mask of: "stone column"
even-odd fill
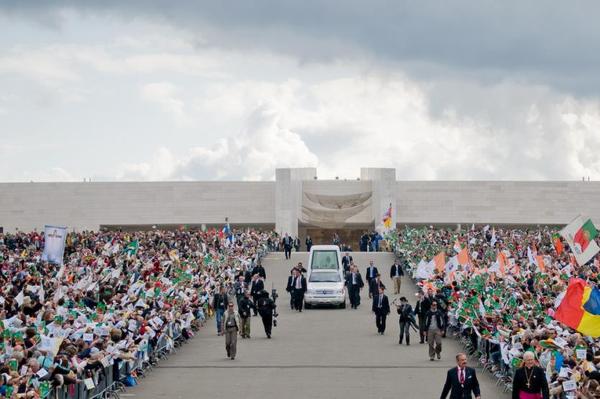
[[[298,223],[302,202],[302,189],[304,180],[313,180],[316,176],[316,168],[276,168],[275,207],[275,229],[282,236],[286,233],[294,237],[298,234]]]
[[[371,181],[373,194],[372,199],[372,215],[374,222],[374,227],[377,228],[383,224],[383,218],[384,214],[391,205],[392,209],[392,228],[396,227],[397,216],[396,197],[396,177],[394,168],[361,168],[361,180]]]

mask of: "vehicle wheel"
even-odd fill
[[[305,303],[304,306],[305,309],[311,309],[311,307],[312,305],[308,303]]]
[[[340,304],[340,308],[343,309],[347,308],[346,307],[346,303],[344,302]]]

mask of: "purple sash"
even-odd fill
[[[519,399],[542,399],[542,394],[540,393],[531,393],[520,391],[519,394]]]

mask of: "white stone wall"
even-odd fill
[[[275,182],[155,182],[113,183],[0,183],[0,224],[6,231],[40,229],[46,224],[64,225],[77,229],[97,229],[100,225],[207,224],[222,224],[227,216],[232,224],[280,224],[281,231],[288,230],[292,234],[297,233],[302,180],[314,176],[315,169],[308,168],[301,172],[289,173],[277,190]],[[600,225],[600,182],[518,182],[402,181],[396,183],[396,222],[401,225],[405,223],[443,224],[466,223],[515,224],[566,224],[580,213],[591,217]],[[366,181],[332,182],[331,192],[349,190],[348,185],[355,183],[358,190],[365,189]],[[312,181],[306,187],[319,186],[328,182],[317,182]],[[359,221],[367,220],[365,215],[360,215]]]
[[[63,225],[80,230],[85,229],[97,229],[101,225],[185,224],[206,223],[222,224],[227,216],[232,224],[248,224],[275,223],[274,182],[155,182],[99,183],[0,183],[0,224],[5,231],[40,229],[46,224]]]
[[[600,182],[538,182],[478,181],[401,181],[396,184],[398,216],[397,224],[412,223],[470,223],[521,224],[566,224],[579,214],[587,215],[600,223]]]

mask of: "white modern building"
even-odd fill
[[[355,180],[319,180],[315,168],[276,169],[276,181],[246,182],[93,182],[71,183],[0,183],[0,226],[6,231],[42,229],[45,224],[63,225],[76,230],[108,228],[136,228],[223,225],[226,217],[233,226],[260,226],[295,235],[326,236],[331,231],[361,231],[378,227],[391,207],[391,225],[418,224],[449,225],[454,224],[551,225],[565,224],[581,213],[600,222],[600,183],[583,181],[538,182],[524,181],[397,181],[394,168],[362,168],[360,177]]]

